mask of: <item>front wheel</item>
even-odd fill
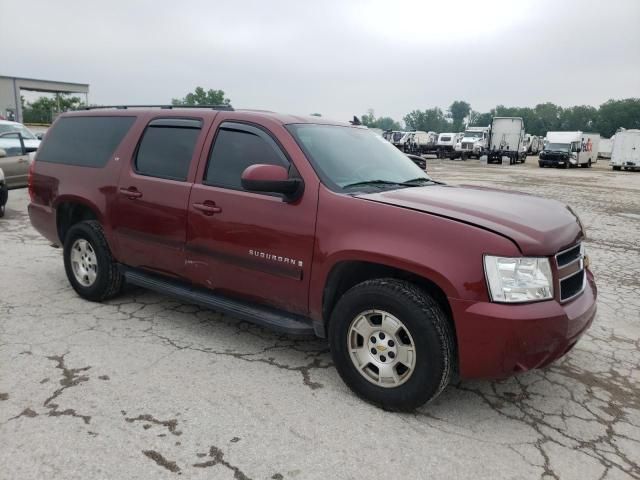
[[[387,409],[406,411],[414,409],[438,396],[449,382],[452,375],[455,351],[453,331],[446,315],[436,301],[425,292],[409,282],[389,278],[366,281],[350,289],[339,301],[332,315],[329,328],[329,340],[333,359],[340,376],[355,393],[366,400]]]
[[[65,238],[63,255],[66,274],[71,285],[80,296],[90,301],[101,301],[111,298],[120,292],[124,280],[116,262],[113,258],[100,223],[94,220],[78,222],[70,228]]]

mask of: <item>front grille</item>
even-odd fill
[[[576,245],[556,254],[556,261],[558,269],[560,292],[560,301],[565,302],[579,295],[584,290],[586,283],[586,276],[584,268],[584,256],[581,243]]]
[[[469,150],[473,148],[473,143],[469,142],[463,142],[462,145],[462,149],[467,149]]]

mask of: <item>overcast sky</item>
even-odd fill
[[[90,84],[90,103],[168,103],[172,97],[182,97],[196,86],[225,90],[235,107],[268,109],[299,114],[319,112],[328,117],[344,120],[374,107],[376,114],[400,118],[412,109],[439,106],[445,109],[453,100],[467,100],[475,110],[485,111],[498,104],[529,107],[546,100],[565,106],[577,104],[598,105],[610,98],[640,97],[640,0],[570,0],[378,1],[352,0],[133,1],[16,1],[0,0],[1,74]]]

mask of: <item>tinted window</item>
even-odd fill
[[[40,147],[37,158],[41,161],[91,167],[103,167],[112,155],[135,120],[135,117],[114,116],[110,117],[84,117],[70,117],[60,118],[55,124]]]
[[[194,149],[200,130],[201,121],[180,119],[174,120],[161,120],[152,121],[147,128],[139,145],[135,163],[137,172],[144,175],[177,180],[186,180]]]
[[[241,181],[242,172],[248,167],[255,164],[266,164],[288,166],[286,158],[274,141],[256,129],[250,128],[246,131],[227,128],[221,128],[218,133],[211,154],[205,178],[206,184],[242,190]],[[250,132],[255,130],[255,134]]]

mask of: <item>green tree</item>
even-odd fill
[[[170,102],[174,105],[230,105],[230,99],[225,97],[225,92],[222,90],[214,90],[212,89],[206,90],[199,86],[198,85],[193,92],[189,93],[182,99],[175,98]]]
[[[595,126],[595,130],[605,137],[611,137],[621,127],[629,129],[640,129],[640,98],[629,98],[618,100],[610,100],[599,106],[598,114]]]
[[[582,105],[584,106],[575,106],[563,109],[560,116],[560,130],[573,131],[577,130],[586,131],[593,131],[596,127],[598,116],[598,111],[595,107]]]
[[[416,109],[404,116],[404,121],[408,129],[426,131],[445,132],[451,130],[452,124],[448,121],[443,112],[440,108],[436,107],[422,111]]]
[[[468,122],[469,126],[490,126],[493,116],[492,112],[480,113],[472,110],[469,115],[469,120]]]
[[[449,108],[448,113],[453,122],[452,127],[455,132],[463,131],[464,126],[464,119],[468,116],[471,111],[471,107],[469,103],[464,101],[454,101]]]
[[[402,128],[401,125],[390,117],[382,117],[376,118],[375,113],[373,109],[369,109],[367,113],[362,115],[360,118],[361,123],[365,126],[372,128],[379,128],[383,130],[399,130]]]

